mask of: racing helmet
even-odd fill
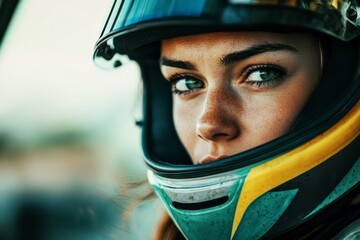
[[[359,93],[360,55],[359,46],[360,24],[360,3],[356,0],[115,0],[101,35],[95,46],[94,62],[102,68],[116,68],[124,64],[125,54],[140,65],[144,87],[143,98],[142,141],[143,156],[148,167],[148,179],[176,225],[187,239],[265,239],[311,232],[331,225],[325,232],[324,239],[334,235],[342,227],[360,216],[359,205],[344,217],[344,206],[351,205],[360,188],[360,110]],[[171,87],[162,77],[159,66],[160,40],[175,37],[220,31],[310,32],[319,36],[326,49],[326,56],[323,77],[289,132],[283,136],[269,142],[232,156],[206,164],[194,165],[178,137],[172,120],[172,98]]]

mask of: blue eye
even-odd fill
[[[282,80],[286,74],[286,69],[282,68],[283,67],[267,64],[269,65],[265,65],[253,66],[251,67],[245,71],[246,80],[245,82],[252,85],[253,84],[257,85],[257,87],[260,87],[265,84],[267,85],[274,84]]]
[[[186,76],[175,76],[169,79],[172,84],[172,87],[173,93],[178,94],[184,94],[192,92],[197,90],[198,89],[204,88],[204,83],[200,80],[192,77]]]
[[[253,81],[269,81],[273,80],[278,79],[282,76],[281,75],[278,71],[275,71],[267,69],[259,70],[253,72],[248,76],[248,80]]]

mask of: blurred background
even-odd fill
[[[92,53],[94,45],[101,31],[113,1],[61,0],[0,0],[0,214],[0,239],[143,239],[148,234],[145,228],[151,229],[152,219],[147,219],[155,210],[157,204],[149,203],[142,209],[135,207],[134,214],[126,214],[128,209],[132,209],[137,192],[148,193],[148,185],[141,185],[140,191],[123,184],[129,180],[136,182],[145,179],[145,171],[140,148],[140,129],[135,126],[135,120],[140,118],[141,104],[139,93],[140,74],[137,65],[128,60],[123,67],[110,71],[99,69],[92,61]],[[139,229],[145,230],[139,234]]]

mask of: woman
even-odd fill
[[[301,34],[278,34],[262,32],[221,32],[180,37],[163,41],[160,60],[162,75],[171,83],[174,94],[173,101],[173,112],[175,127],[181,141],[195,164],[201,164],[221,159],[254,147],[287,133],[310,95],[318,84],[322,67],[321,47],[319,39]]]
[[[115,1],[102,35],[97,44],[94,59],[102,66],[117,67],[121,65],[119,56],[125,54],[138,62],[141,68],[144,82],[143,152],[149,169],[148,178],[178,228],[187,239],[229,239],[310,238],[329,239],[335,236],[342,238],[359,234],[360,206],[356,197],[360,189],[359,130],[359,22],[357,11],[359,7],[355,1],[221,1],[155,1]],[[165,219],[162,228],[163,238],[172,229],[171,222]],[[175,233],[171,233],[170,239],[181,238]]]

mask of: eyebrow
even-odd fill
[[[272,43],[267,43],[263,44],[256,44],[248,48],[228,54],[221,58],[220,63],[226,66],[231,65],[231,64],[245,59],[256,55],[268,52],[282,51],[299,52],[296,48],[292,46],[284,44]],[[177,59],[170,59],[166,57],[162,57],[160,60],[160,65],[168,66],[190,70],[195,70],[197,69],[195,64],[189,61],[175,60]]]
[[[234,52],[226,55],[220,60],[221,64],[225,65],[226,66],[230,65],[235,62],[240,61],[253,56],[264,53],[268,52],[283,51],[298,52],[298,50],[294,47],[289,45],[283,44],[271,43],[268,43],[264,44],[257,44],[243,50]]]
[[[196,65],[188,61],[184,61],[171,59],[164,57],[163,56],[160,60],[160,64],[163,65],[173,67],[185,69],[190,70],[196,70]]]

